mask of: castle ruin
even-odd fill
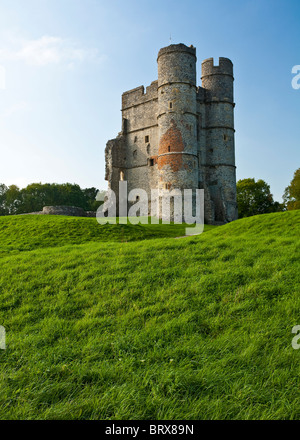
[[[119,180],[127,181],[128,192],[138,187],[146,191],[150,198],[151,189],[157,189],[162,192],[177,189],[204,189],[204,213],[205,223],[212,224],[229,222],[237,219],[235,150],[234,135],[233,64],[228,58],[219,58],[219,65],[215,65],[212,57],[202,62],[202,86],[197,86],[196,77],[196,49],[192,46],[188,47],[183,44],[173,44],[160,50],[158,54],[158,79],[145,89],[141,86],[123,93],[122,98],[122,130],[115,139],[108,141],[105,151],[106,169],[105,177],[109,186],[118,197]]]

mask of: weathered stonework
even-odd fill
[[[235,153],[234,139],[233,64],[228,58],[219,58],[219,65],[215,66],[212,57],[202,62],[202,87],[196,87],[196,50],[193,46],[187,47],[183,43],[162,48],[158,55],[158,79],[145,89],[141,86],[122,94],[122,130],[116,139],[108,141],[105,152],[106,168],[106,179],[110,188],[118,195],[119,180],[127,181],[129,193],[132,189],[139,188],[145,190],[150,200],[151,189],[156,189],[160,191],[178,189],[205,189],[205,223],[224,223],[237,219]]]
[[[27,215],[31,214],[38,215],[61,215],[66,216],[87,217],[96,217],[96,212],[90,211],[86,211],[81,208],[78,207],[61,205],[62,206],[47,206],[43,207],[43,210],[38,212],[33,212],[26,214],[19,214],[22,215]]]

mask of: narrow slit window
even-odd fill
[[[149,143],[149,136],[145,136],[145,143]]]
[[[173,107],[173,103],[171,102],[169,102],[169,109],[172,109]]]
[[[171,147],[169,145],[168,147],[168,152],[172,151],[171,150]]]

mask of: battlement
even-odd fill
[[[150,100],[153,99],[157,98],[157,93],[158,81],[156,80],[157,81],[153,81],[150,85],[146,87],[146,94],[145,92],[145,88],[144,86],[140,86],[138,87],[125,92],[122,95],[122,109],[124,109],[130,107],[134,105],[140,104]]]
[[[159,57],[168,53],[177,52],[187,52],[196,57],[196,48],[191,45],[190,47],[187,46],[181,43],[179,44],[173,44],[168,46],[161,49],[160,50],[158,54],[157,61],[159,58]]]
[[[221,57],[219,59],[219,64],[214,65],[214,60],[213,58],[209,58],[203,61],[202,64],[202,78],[209,75],[229,75],[233,77],[233,65],[231,60],[227,58]]]

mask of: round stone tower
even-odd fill
[[[161,49],[158,54],[158,119],[159,143],[157,163],[158,167],[158,187],[161,195],[164,191],[176,189],[198,189],[197,129],[196,100],[196,50],[193,46],[188,47],[183,44],[176,44]]]
[[[228,58],[219,58],[219,66],[214,66],[213,57],[202,62],[202,87],[206,89],[206,150],[205,179],[214,205],[215,215],[215,221],[220,222],[227,222],[237,219],[236,186],[235,149],[234,138],[234,114],[233,87],[233,64]]]

